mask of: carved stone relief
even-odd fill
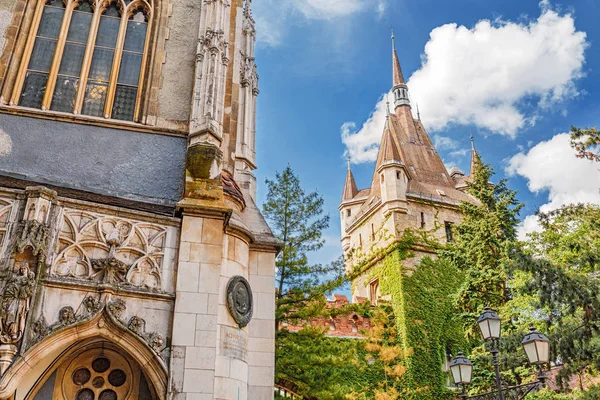
[[[146,324],[145,320],[137,316],[133,316],[130,320],[127,326],[131,331],[135,333],[146,341],[151,348],[156,352],[160,354],[164,347],[164,341],[161,335],[157,334],[156,332],[146,333]]]
[[[243,276],[234,276],[229,281],[227,287],[227,307],[229,312],[240,328],[245,327],[251,320],[253,312],[253,297],[249,282]]]
[[[29,347],[39,342],[52,333],[81,322],[90,320],[105,308],[121,326],[128,329],[144,340],[159,355],[164,351],[164,340],[162,336],[155,332],[146,333],[146,321],[138,316],[132,316],[127,324],[123,321],[123,315],[126,310],[126,303],[121,299],[108,300],[102,304],[99,298],[90,295],[83,300],[77,311],[70,306],[66,306],[61,308],[58,314],[56,322],[49,326],[43,316],[33,324],[30,335]]]
[[[62,224],[57,243],[57,256],[51,268],[51,276],[76,279],[121,286],[130,286],[135,288],[156,291],[161,290],[162,280],[162,268],[167,229],[159,225],[101,215],[93,213],[68,209],[64,211]]]
[[[13,270],[4,288],[0,305],[0,342],[4,344],[15,344],[22,338],[25,328],[25,324],[30,305],[30,301],[35,285],[35,275],[30,269],[29,264],[25,262],[20,262]]]

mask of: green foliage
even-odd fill
[[[600,162],[600,154],[598,154],[598,149],[600,145],[600,133],[596,128],[582,129],[574,127],[571,127],[570,137],[571,135],[571,145],[577,152],[577,157],[587,159],[594,161]]]
[[[542,390],[536,393],[529,394],[524,400],[596,400],[600,399],[600,385],[594,385],[584,391],[580,390],[575,390],[574,392],[567,394],[562,394],[553,392],[547,389]]]
[[[291,382],[297,386],[297,393],[308,398],[313,397],[323,400],[332,400],[341,399],[352,390],[351,381],[356,374],[355,370],[359,360],[359,341],[348,340],[326,337],[322,329],[307,327],[296,333],[282,330],[278,333],[276,352],[276,381],[282,380]]]
[[[491,179],[494,174],[492,167],[484,163],[477,156],[473,180],[469,184],[468,191],[478,202],[463,202],[460,207],[463,217],[461,222],[456,228],[455,240],[439,253],[441,257],[448,260],[465,273],[465,278],[457,295],[457,306],[464,313],[465,325],[472,328],[475,320],[484,306],[499,307],[507,301],[507,267],[510,259],[509,254],[516,241],[516,228],[518,224],[518,215],[523,205],[516,200],[516,192],[507,188],[505,179],[492,186]]]
[[[564,365],[558,377],[558,382],[564,384],[569,377],[587,372],[592,368],[600,369],[600,207],[595,205],[569,205],[552,212],[538,215],[542,231],[531,234],[523,251],[514,255],[516,267],[529,274],[529,279],[521,289],[522,292],[536,294],[538,313],[546,324],[550,336],[554,359],[560,359]]]
[[[450,263],[444,260],[425,257],[413,268],[406,268],[406,262],[414,256],[413,248],[418,245],[436,246],[436,242],[429,238],[426,232],[409,230],[404,231],[402,238],[394,242],[387,248],[366,255],[364,260],[355,267],[356,271],[364,272],[366,267],[370,266],[367,273],[373,277],[379,277],[381,295],[389,296],[396,333],[397,350],[401,350],[402,360],[399,368],[406,366],[406,374],[403,373],[400,379],[394,379],[387,387],[385,394],[381,393],[375,398],[388,399],[439,399],[450,398],[451,394],[444,385],[445,379],[441,366],[450,347],[458,346],[464,343],[463,336],[454,318],[456,314],[451,296],[462,280],[462,273]],[[375,265],[371,266],[373,260],[379,260]]]
[[[281,240],[283,247],[276,261],[277,268],[276,283],[276,328],[283,321],[292,322],[303,321],[324,311],[326,293],[341,285],[344,281],[343,259],[340,259],[328,265],[309,264],[307,254],[323,247],[322,231],[329,226],[329,215],[323,215],[323,198],[316,192],[306,194],[302,188],[298,177],[289,166],[281,173],[277,173],[274,181],[266,180],[268,190],[267,199],[263,206],[263,213],[270,223],[276,237]]]
[[[307,254],[323,247],[322,231],[329,226],[329,216],[323,214],[323,199],[317,192],[307,193],[302,189],[299,179],[289,166],[281,173],[277,173],[274,181],[266,180],[268,190],[267,199],[263,206],[263,213],[268,220],[277,238],[281,240],[283,247],[277,259],[275,324],[276,328],[276,380],[285,380],[298,386],[299,394],[317,396],[323,400],[339,398],[346,389],[342,386],[341,374],[348,365],[352,365],[356,352],[356,344],[339,342],[326,338],[322,330],[308,328],[294,334],[280,329],[281,323],[299,324],[312,318],[326,313],[326,294],[344,283],[344,267],[342,257],[329,265],[309,264]]]

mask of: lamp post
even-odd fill
[[[504,400],[506,391],[511,399],[523,398],[530,392],[545,386],[546,376],[541,366],[550,362],[550,346],[549,339],[545,336],[537,331],[534,326],[531,326],[530,331],[522,340],[522,345],[530,364],[539,367],[538,381],[532,383],[518,386],[507,387],[503,388],[501,378],[498,359],[499,352],[498,345],[501,335],[501,320],[497,313],[488,307],[486,307],[477,322],[484,340],[491,342],[492,346],[491,352],[494,362],[497,395],[493,392],[482,395],[471,396],[470,399],[490,399],[493,397],[499,400]],[[465,386],[471,383],[473,365],[460,351],[457,356],[453,358],[450,364],[450,369],[454,380],[457,385],[462,386],[462,391],[461,398],[467,398],[465,391]]]
[[[489,307],[485,307],[484,311],[480,316],[477,321],[479,327],[483,338],[486,341],[490,341],[492,346],[491,351],[495,373],[496,386],[498,391],[498,400],[505,400],[502,391],[502,384],[499,366],[498,355],[499,355],[498,344],[501,334],[501,319],[496,312]]]
[[[450,366],[450,370],[452,374],[454,380],[456,384],[462,386],[462,391],[461,398],[467,398],[465,387],[471,383],[472,375],[473,364],[465,357],[461,351],[459,351],[456,357],[451,360]]]
[[[538,378],[543,388],[545,385],[546,376],[541,366],[544,364],[549,363],[550,352],[549,350],[550,346],[549,339],[541,333],[537,332],[536,328],[532,325],[530,328],[530,332],[523,338],[522,345],[528,358],[530,363],[539,367],[539,373]]]

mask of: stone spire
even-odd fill
[[[395,46],[395,37],[392,31],[392,56],[393,66],[393,86],[392,90],[394,94],[394,103],[395,109],[401,106],[405,105],[410,107],[410,101],[408,95],[408,88],[405,81],[399,60]]]
[[[347,174],[343,191],[342,201],[350,200],[356,196],[358,192],[357,186],[353,175],[351,170],[350,163],[350,157],[347,158],[348,166]]]
[[[475,147],[474,142],[474,138],[472,134],[470,134],[471,145],[472,149],[471,157],[470,170],[470,177],[474,174],[476,166],[476,161],[479,156]]]
[[[393,87],[399,86],[401,85],[405,85],[405,82],[403,74],[397,53],[395,46],[395,37],[392,30],[392,39],[393,61]]]

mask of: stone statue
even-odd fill
[[[27,262],[20,262],[14,269],[11,277],[5,286],[0,306],[0,342],[10,344],[14,344],[20,340],[24,331],[26,318],[30,305],[30,299],[33,293],[35,282],[35,274],[31,271]]]

